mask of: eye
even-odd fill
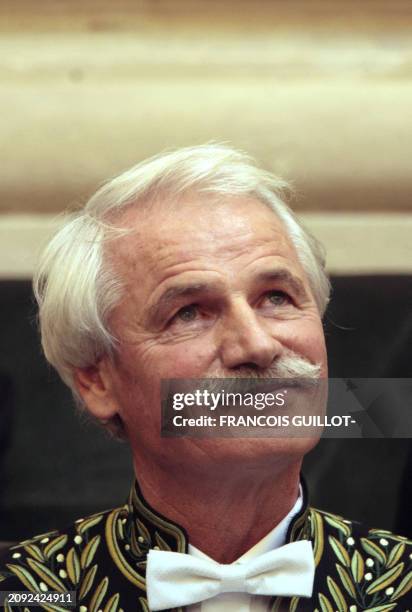
[[[172,320],[172,321],[178,319],[184,322],[190,322],[196,319],[196,318],[198,314],[198,309],[196,305],[192,304],[183,307],[175,314]]]
[[[278,290],[273,290],[267,293],[268,300],[269,298],[270,303],[276,306],[281,306],[286,304],[291,303],[291,298],[284,291]]]

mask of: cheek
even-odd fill
[[[327,362],[325,341],[321,320],[303,319],[299,321],[294,321],[287,324],[282,331],[281,337],[278,338],[284,346],[308,359],[312,362],[316,362],[322,364],[322,374],[327,375]]]
[[[146,346],[142,351],[135,347],[123,348],[115,364],[117,383],[116,388],[118,397],[123,405],[131,405],[134,411],[139,405],[139,410],[144,412],[149,405],[157,405],[160,401],[160,388],[162,379],[185,378],[201,378],[207,370],[214,354],[212,345],[205,338],[183,343],[171,345],[152,345],[149,350]]]
[[[158,380],[160,378],[166,379],[171,378],[195,378],[202,377],[215,357],[216,348],[213,343],[212,339],[207,333],[200,338],[194,338],[188,341],[171,345],[164,344],[153,349],[146,355],[145,364],[145,370],[149,375]]]

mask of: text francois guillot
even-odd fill
[[[178,427],[285,427],[291,426],[296,427],[345,427],[354,422],[350,415],[335,415],[330,418],[326,415],[311,414],[301,415],[238,415],[221,414],[216,417],[208,415],[202,415],[195,417],[186,417],[179,415],[173,416],[173,426]],[[172,405],[174,411],[179,411],[189,407],[206,408],[211,411],[221,408],[238,406],[251,407],[259,411],[263,410],[267,407],[284,407],[286,403],[287,390],[275,393],[244,393],[214,392],[199,389],[191,393],[174,393]]]

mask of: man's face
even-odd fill
[[[321,367],[321,376],[327,376],[326,354],[321,319],[305,274],[282,224],[271,210],[255,199],[241,198],[200,202],[197,196],[169,206],[157,203],[145,211],[128,210],[120,224],[135,231],[111,245],[110,258],[126,286],[125,297],[112,313],[110,324],[112,332],[119,341],[118,353],[109,367],[114,396],[137,462],[149,460],[165,466],[188,465],[197,458],[208,456],[208,461],[243,460],[260,462],[258,458],[279,453],[303,454],[314,444],[302,439],[230,440],[161,439],[160,434],[160,380],[175,378],[235,377],[246,372],[257,372],[262,375],[280,358],[290,351]]]

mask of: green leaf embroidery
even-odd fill
[[[349,555],[347,551],[341,543],[333,536],[329,536],[329,542],[335,554],[338,558],[340,562],[344,565],[348,567],[350,566],[350,560]]]
[[[20,543],[20,545],[24,545],[33,543],[38,542],[45,538],[53,538],[58,536],[59,535],[57,531],[53,530],[54,531],[51,531],[36,535],[35,537],[30,540],[25,541]]]
[[[79,534],[82,534],[87,530],[96,525],[103,519],[103,515],[97,515],[99,516],[94,516],[87,519],[86,519],[80,523],[77,527]]]
[[[356,592],[353,584],[351,579],[349,575],[343,567],[338,564],[336,564],[336,568],[343,584],[348,593],[354,598],[356,598]]]
[[[323,522],[322,515],[316,511],[312,511],[311,514],[312,533],[314,544],[314,555],[315,565],[317,566],[322,556],[324,547],[324,543]]]
[[[402,596],[406,594],[412,587],[412,571],[409,571],[402,580],[398,586],[395,590],[390,599],[393,600],[397,599]]]
[[[15,574],[16,574],[22,583],[31,591],[37,592],[40,591],[39,585],[29,572],[23,567],[17,565],[11,564],[6,564],[7,568]]]
[[[90,609],[89,607],[90,612],[97,612],[99,609],[102,601],[106,594],[108,586],[109,580],[106,576],[100,583],[97,588],[91,600],[90,605]]]
[[[382,612],[389,611],[395,608],[397,604],[386,604],[381,606],[370,608],[368,608],[368,612]]]
[[[401,536],[396,535],[390,532],[390,531],[378,529],[371,529],[368,534],[378,537],[382,537],[397,541],[412,544],[412,540],[409,540],[407,537]]]
[[[119,593],[117,593],[111,597],[105,606],[103,612],[116,612],[117,610],[120,597]]]
[[[365,593],[372,594],[387,587],[395,581],[403,571],[404,563],[401,563],[396,566],[383,574],[369,585]]]
[[[51,587],[51,590],[55,590],[61,592],[65,592],[66,590],[65,586],[60,580],[48,567],[43,564],[38,562],[33,559],[28,558],[27,562],[30,567],[45,583]]]
[[[319,599],[320,605],[322,612],[334,612],[333,608],[328,599],[321,593],[319,593]]]
[[[364,562],[362,557],[358,551],[355,551],[352,558],[351,564],[351,568],[352,574],[354,578],[357,583],[361,582],[364,575]]]
[[[83,550],[81,554],[80,564],[83,569],[88,568],[91,564],[101,540],[101,535],[96,535],[90,540]]]
[[[66,536],[68,535],[62,535],[50,541],[44,549],[45,556],[48,558],[52,556],[54,554],[59,550],[64,547],[67,542],[68,537]]]
[[[361,538],[361,542],[362,546],[367,553],[371,555],[375,558],[379,560],[382,564],[386,564],[386,555],[382,549],[377,545],[373,542],[367,538]]]
[[[68,553],[66,559],[66,566],[68,575],[73,585],[77,585],[80,579],[80,564],[78,556],[74,548],[71,548]]]
[[[97,565],[94,565],[87,573],[84,578],[81,585],[79,593],[79,599],[81,600],[86,596],[93,584],[97,569]]]
[[[10,550],[14,550],[18,549],[22,546],[31,545],[31,544],[39,542],[41,540],[46,537],[56,537],[59,533],[55,531],[51,531],[46,533],[40,534],[36,536],[33,538],[26,540],[20,542],[14,546],[10,547]]]
[[[397,543],[392,549],[388,557],[387,567],[390,568],[394,566],[402,557],[404,553],[405,549],[405,544],[403,543]]]
[[[347,612],[347,606],[341,590],[332,578],[328,576],[327,578],[327,582],[329,590],[338,608],[339,612]]]
[[[25,551],[29,554],[35,559],[40,562],[44,562],[44,557],[39,547],[33,544],[29,544],[29,545],[24,546]]]
[[[351,532],[349,525],[340,520],[335,517],[329,516],[331,515],[324,514],[324,518],[327,523],[333,527],[341,531],[346,537],[350,536]]]

